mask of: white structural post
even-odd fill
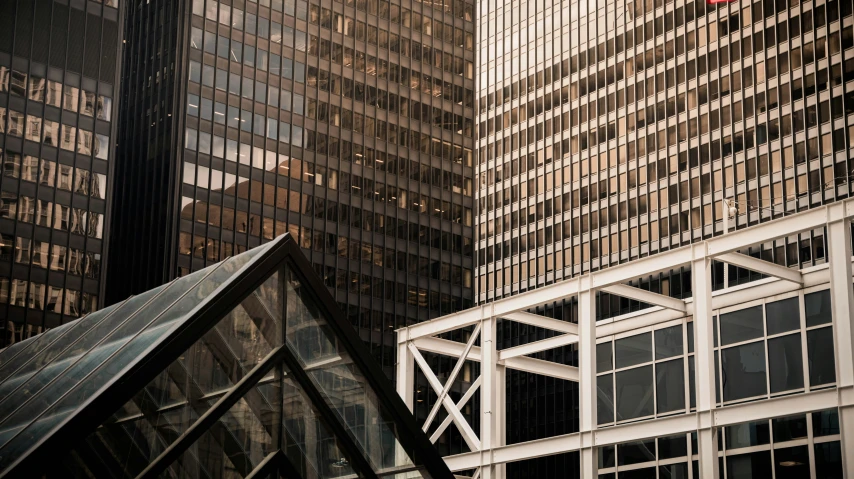
[[[714,331],[712,314],[711,259],[707,256],[706,244],[703,243],[693,246],[692,277],[693,302],[694,306],[695,361],[698,421],[697,428],[700,475],[701,479],[717,479],[719,475],[718,467],[717,432],[714,426],[714,410],[716,403],[715,390]]]
[[[408,347],[408,329],[404,329],[397,332],[398,345],[397,350],[396,379],[396,387],[397,393],[403,400],[407,408],[414,414],[414,399],[415,363],[414,358]],[[408,461],[408,455],[399,444],[396,451],[396,465],[400,466],[405,465]]]
[[[481,447],[480,456],[481,472],[480,477],[484,479],[497,479],[502,477],[493,465],[493,448],[499,445],[498,433],[504,418],[499,415],[496,390],[497,382],[497,363],[498,355],[496,347],[496,317],[491,316],[482,318],[481,337],[481,376],[483,380],[480,390],[480,441]]]
[[[596,293],[587,287],[578,293],[578,306],[579,338],[578,348],[579,376],[579,396],[580,416],[579,425],[581,444],[580,458],[581,466],[580,479],[595,479],[598,475],[598,452],[595,446],[594,436],[597,423],[596,345],[596,327],[594,295]]]
[[[848,472],[847,477],[854,477],[854,412],[854,330],[852,318],[852,308],[854,308],[854,290],[852,290],[852,274],[851,259],[852,253],[850,223],[844,216],[842,205],[834,205],[829,208],[827,230],[829,247],[831,298],[834,327],[837,384],[839,401],[839,415],[842,443],[843,469]]]

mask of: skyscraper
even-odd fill
[[[191,1],[135,2],[128,7],[117,184],[114,206],[117,215],[110,264],[109,302],[114,302],[289,232],[296,238],[316,269],[391,377],[395,355],[393,329],[453,311],[472,304],[472,189],[474,113],[474,5],[461,0],[435,3],[362,1],[318,2],[272,0],[223,2],[196,0]]]
[[[723,213],[733,206],[738,210],[729,227],[740,229],[850,196],[852,189],[852,137],[854,133],[854,40],[851,1],[804,2],[758,1],[707,5],[705,1],[576,1],[480,2],[478,17],[478,107],[476,253],[477,302],[486,302],[723,234]],[[515,442],[577,430],[577,394],[572,383],[555,384],[513,373],[508,420],[508,441]],[[825,261],[826,236],[822,229],[768,243],[746,253],[784,265],[808,266]],[[636,279],[640,287],[675,296],[690,296],[690,277],[685,270]],[[596,310],[604,318],[638,309],[639,303],[602,294]],[[538,478],[561,474],[556,458],[547,463],[516,465]],[[758,274],[728,266],[729,285],[758,278]],[[527,342],[543,332],[506,330],[505,340]],[[570,321],[570,307],[560,303],[544,313]],[[567,348],[551,360],[577,364],[572,350]],[[724,286],[724,264],[715,264],[714,286]]]
[[[119,3],[115,0],[91,1],[0,1],[0,155],[3,161],[0,182],[0,332],[0,346],[15,342],[93,311],[103,302],[103,261],[107,246],[110,208],[109,199],[114,157],[110,139],[115,137],[120,49]]]

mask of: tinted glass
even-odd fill
[[[774,338],[768,340],[768,360],[770,372],[770,385],[771,393],[793,390],[803,388],[803,364],[800,332],[790,335]]]
[[[817,437],[822,436],[836,435],[840,433],[840,427],[837,409],[830,409],[812,413],[812,421],[813,435]]]
[[[682,434],[676,436],[662,437],[657,439],[658,443],[658,455],[660,460],[686,456],[687,454],[687,440],[686,435]]]
[[[682,326],[679,325],[654,331],[655,341],[655,355],[656,359],[661,359],[683,354],[683,345]]]
[[[613,390],[613,374],[602,375],[597,377],[597,386],[598,390],[597,399],[597,416],[598,424],[609,423],[614,421]]]
[[[806,415],[798,415],[772,419],[772,426],[775,443],[783,442],[807,437],[807,426]]]
[[[831,327],[807,331],[808,358],[809,370],[809,380],[812,387],[835,382],[835,365],[833,331]]]
[[[614,467],[615,463],[615,446],[604,446],[598,448],[598,456],[599,468],[605,468]]]
[[[772,479],[771,455],[770,451],[761,451],[757,452],[726,457],[726,470],[728,479]]]
[[[839,441],[816,444],[814,446],[816,477],[824,479],[825,478],[841,479],[843,476],[841,445]]]
[[[678,463],[667,465],[659,466],[659,479],[686,479],[689,477],[688,472],[688,463]]]
[[[616,368],[621,368],[628,367],[633,365],[652,361],[652,343],[651,332],[642,334],[621,339],[615,341],[615,363]]]
[[[762,314],[762,306],[758,306],[720,315],[720,326],[721,344],[725,345],[762,337],[764,333]]]
[[[617,445],[618,455],[618,465],[624,466],[656,460],[655,439],[650,440],[640,441],[621,444]]]
[[[604,372],[613,369],[612,353],[611,342],[597,344],[596,349],[597,372]]]
[[[677,359],[656,364],[656,390],[657,410],[659,414],[672,411],[680,410],[684,410],[685,396],[684,371],[682,359]]]
[[[800,328],[800,318],[799,301],[797,297],[787,299],[766,304],[766,313],[768,334],[771,335],[793,330]]]
[[[825,290],[814,293],[804,295],[805,314],[807,327],[828,323],[832,321],[830,290]]]
[[[769,426],[767,421],[744,423],[731,426],[725,427],[726,449],[736,449],[746,447],[768,444],[770,440]]]
[[[650,365],[626,371],[616,373],[616,397],[617,421],[653,415],[654,411],[652,366]]]
[[[758,396],[766,394],[765,348],[763,342],[758,342],[721,350],[722,363],[721,367],[724,380],[723,387],[723,401],[729,401]]]

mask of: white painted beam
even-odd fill
[[[553,362],[523,356],[507,359],[499,362],[499,364],[503,364],[506,368],[564,380],[577,382],[579,379],[579,373],[578,368]]]
[[[780,265],[739,253],[726,253],[716,257],[717,260],[738,266],[746,269],[792,282],[801,285],[804,283],[803,277],[800,271],[791,269]]]
[[[498,353],[499,360],[505,360],[511,358],[522,356],[552,349],[570,344],[574,344],[578,342],[578,335],[572,334],[564,334],[548,338],[501,350]]]
[[[577,324],[546,317],[535,314],[524,312],[517,312],[504,315],[503,318],[525,324],[551,330],[565,333],[578,334],[578,326]]]
[[[481,446],[480,441],[469,424],[449,396],[444,396],[443,400],[443,404],[462,435],[469,448],[473,450],[480,450]],[[441,384],[421,354],[413,344],[409,343],[408,347],[420,369],[438,396],[443,389]]]
[[[477,324],[469,339],[463,352],[458,359],[450,374],[446,380],[444,387],[436,402],[428,415],[422,429],[426,432],[439,410],[444,399],[454,382],[466,359],[479,335],[481,328],[481,324]]]
[[[456,407],[461,410],[479,388],[482,382],[482,376],[479,376],[475,381],[463,395],[460,400],[456,403]],[[435,443],[444,431],[453,421],[453,417],[449,414],[440,424],[430,438],[431,443]]]
[[[602,288],[600,290],[622,297],[632,299],[646,303],[685,313],[686,309],[685,301],[680,299],[667,296],[657,293],[640,289],[626,284],[615,284]]]

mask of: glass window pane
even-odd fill
[[[689,477],[688,472],[688,463],[678,463],[667,465],[659,466],[659,478],[664,479],[686,479]],[[623,477],[622,472],[619,476]]]
[[[830,290],[825,290],[814,293],[804,295],[806,323],[807,327],[815,326],[821,324],[830,323],[832,320]]]
[[[597,372],[604,372],[613,369],[612,352],[611,342],[597,344],[596,350]]]
[[[811,387],[832,383],[836,381],[835,374],[835,365],[834,350],[833,331],[831,327],[807,331],[809,375],[809,381]]]
[[[722,375],[723,401],[729,401],[758,396],[766,394],[765,350],[763,341],[721,350],[722,364]]]
[[[291,268],[287,268],[286,313],[286,344],[307,371],[311,380],[368,459],[375,469],[384,469],[411,464],[411,458],[394,453],[397,448],[403,449],[395,436],[396,431],[390,428],[391,421],[386,418],[375,392],[368,385],[363,373],[358,369],[316,305],[316,301],[301,283],[296,274]]]
[[[809,457],[808,446],[804,445],[795,447],[775,449],[774,453],[775,469],[776,477],[782,478],[789,477],[810,477]]]
[[[649,468],[633,469],[635,470],[623,471],[621,470],[619,474],[619,479],[656,479],[656,467],[647,467]]]
[[[678,325],[672,327],[661,329],[655,331],[655,355],[656,359],[661,359],[683,354],[683,347],[682,326]]]
[[[799,302],[797,297],[791,298],[766,304],[766,313],[768,334],[771,335],[801,328],[800,327],[800,321]]]
[[[720,324],[721,344],[724,345],[745,341],[763,336],[764,332],[761,306],[758,306],[720,315]]]
[[[803,388],[803,363],[800,333],[789,335],[768,340],[768,359],[770,371],[770,385],[771,393],[793,390]]]
[[[615,446],[603,446],[598,448],[598,456],[599,468],[607,468],[614,467],[615,463]]]
[[[650,361],[652,360],[652,342],[651,333],[646,333],[614,341],[615,342],[615,356],[616,368],[622,368]]]
[[[683,361],[682,358],[656,364],[656,388],[657,410],[659,414],[672,411],[680,410],[684,410],[685,389],[683,367]]]
[[[597,386],[598,390],[597,399],[597,416],[598,424],[610,423],[614,421],[613,390],[613,374],[602,375],[597,377]]]
[[[831,409],[812,413],[812,421],[813,435],[817,437],[822,436],[826,436],[839,434],[840,430],[838,412],[836,409]]]
[[[618,455],[618,466],[624,466],[652,461],[656,460],[655,443],[653,438],[648,440],[626,443],[617,445]]]
[[[816,478],[843,478],[843,472],[840,442],[829,442],[814,445],[815,464],[816,474]]]
[[[686,435],[682,434],[676,436],[662,437],[658,438],[658,454],[659,460],[676,458],[686,456],[687,454],[687,440]]]
[[[641,417],[650,416],[654,413],[652,365],[642,367],[616,373],[616,395],[617,421]]]
[[[761,451],[757,452],[726,457],[726,470],[728,479],[772,479],[771,455],[770,451]]]
[[[769,426],[767,421],[759,421],[739,424],[725,428],[726,446],[727,449],[732,449],[769,444],[770,438]]]
[[[776,418],[772,420],[772,426],[775,443],[783,442],[807,437],[807,426],[806,415],[795,415],[786,417]]]

